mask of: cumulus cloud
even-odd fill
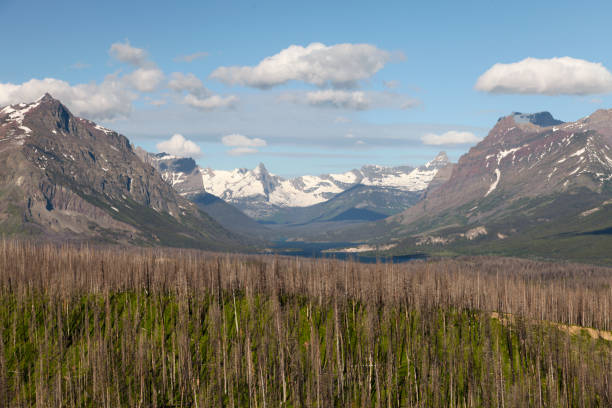
[[[491,93],[510,94],[581,95],[608,93],[612,91],[612,75],[602,64],[569,57],[547,59],[527,58],[519,62],[506,64],[500,63],[496,64],[479,77],[475,85],[475,89]]]
[[[174,60],[177,62],[183,62],[190,63],[194,61],[195,60],[207,57],[210,54],[207,52],[197,52],[192,54],[186,55],[177,56]]]
[[[186,74],[179,72],[174,72],[171,76],[168,86],[170,89],[178,93],[187,92],[187,95],[183,98],[182,102],[187,105],[200,110],[207,111],[222,108],[233,108],[240,99],[234,95],[222,96],[214,94],[207,89],[203,84],[201,80],[191,73]]]
[[[171,74],[170,80],[168,83],[168,87],[174,91],[181,92],[186,91],[193,94],[199,94],[208,93],[201,80],[192,73],[185,74],[180,72],[175,72]]]
[[[144,49],[133,47],[130,44],[126,39],[125,43],[113,43],[109,51],[110,55],[116,59],[122,62],[130,64],[137,67],[141,67],[149,64],[147,52]]]
[[[52,78],[38,79],[32,79],[21,84],[0,83],[0,106],[17,103],[34,101],[47,92],[63,102],[75,114],[93,119],[103,120],[127,116],[131,111],[133,102],[138,96],[126,89],[122,81],[113,75],[109,75],[99,84],[93,83],[70,85],[68,82]]]
[[[139,68],[129,74],[128,74],[123,77],[128,85],[141,92],[152,92],[157,89],[164,79],[164,75],[162,71],[157,68]]]
[[[440,134],[429,133],[422,136],[421,139],[422,142],[427,145],[442,145],[465,144],[475,143],[481,140],[471,132],[463,131],[455,131],[453,130]]]
[[[123,76],[126,85],[140,92],[152,92],[158,89],[165,77],[163,72],[157,67],[155,63],[149,60],[147,52],[143,49],[134,47],[127,41],[124,43],[115,43],[111,45],[109,52],[110,55],[119,61],[129,64],[137,68],[134,71]]]
[[[300,81],[318,86],[324,86],[329,84],[336,87],[352,87],[358,81],[369,78],[384,67],[386,63],[393,59],[393,54],[369,44],[339,44],[330,46],[320,43],[312,43],[307,46],[292,45],[276,54],[268,57],[255,66],[241,66],[219,67],[209,76],[230,85],[241,85],[264,89],[284,84],[290,81]]]
[[[239,134],[231,134],[222,137],[222,142],[225,146],[234,147],[263,147],[267,145],[266,141],[262,139],[258,138],[249,138],[243,135]]]
[[[164,81],[164,73],[149,59],[145,50],[133,47],[127,42],[112,44],[109,50],[110,55],[120,61],[131,65],[136,68],[132,72],[122,75],[117,74],[109,75],[100,83],[92,83],[72,85],[65,81],[53,78],[37,79],[32,79],[21,84],[0,83],[0,104],[4,104],[33,101],[47,92],[67,105],[75,114],[93,119],[104,120],[127,116],[131,112],[132,104],[138,97],[137,92],[152,92],[158,89]]]
[[[228,154],[236,156],[237,155],[253,154],[258,152],[258,147],[263,147],[267,145],[266,141],[262,139],[258,138],[250,138],[246,136],[239,134],[232,134],[223,136],[221,140],[224,145],[229,147],[233,147],[233,149],[229,150]]]
[[[164,152],[173,155],[181,157],[191,157],[193,158],[200,157],[202,154],[200,147],[195,143],[187,139],[181,134],[174,134],[169,140],[163,141],[157,144],[156,146],[159,152]]]
[[[318,106],[330,106],[340,108],[358,110],[364,110],[369,108],[370,102],[367,98],[364,92],[360,91],[351,92],[342,90],[319,90],[321,91],[308,92],[306,95],[307,102],[311,105]]]
[[[126,74],[117,74],[109,75],[100,83],[94,82],[72,85],[66,81],[53,78],[33,79],[20,84],[0,83],[0,105],[4,105],[32,101],[47,92],[63,102],[74,114],[97,120],[107,120],[128,116],[131,112],[133,103],[139,96],[139,92],[153,92],[161,87],[165,79],[164,73],[149,59],[145,50],[133,47],[127,42],[112,44],[109,50],[110,55],[122,62],[132,65],[134,69]],[[225,99],[212,99],[199,102],[203,106],[226,105],[234,101]],[[74,68],[83,68],[83,64],[75,64]],[[161,101],[153,104],[160,105]]]

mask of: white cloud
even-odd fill
[[[307,92],[299,91],[286,92],[279,95],[278,100],[282,102],[290,102],[298,104],[306,104],[311,106],[320,107],[337,108],[351,110],[386,109],[407,109],[417,107],[421,102],[406,95],[387,91],[382,92],[376,91],[353,91],[330,89]],[[348,119],[340,117],[333,120],[336,123],[348,123]]]
[[[569,57],[546,59],[527,58],[519,62],[507,64],[496,64],[479,77],[475,85],[475,89],[486,92],[511,94],[582,95],[607,93],[612,91],[612,75],[602,64]]]
[[[127,41],[123,43],[115,43],[111,45],[109,53],[118,60],[129,64],[135,67],[132,71],[122,75],[118,74],[108,75],[103,82],[72,85],[65,81],[53,78],[32,79],[21,84],[0,83],[0,105],[33,101],[47,92],[63,102],[74,114],[97,120],[107,120],[128,116],[132,110],[132,103],[143,93],[153,92],[164,86],[165,74],[149,59],[146,51],[132,46]],[[204,110],[233,107],[239,99],[234,95],[224,96],[214,95],[204,87],[200,80],[192,74],[173,73],[171,79],[167,84],[168,88],[177,92],[188,91],[182,102],[197,109]],[[149,102],[157,107],[164,103],[163,99]]]
[[[370,102],[363,91],[358,91],[352,92],[341,90],[319,90],[321,91],[308,92],[306,95],[307,102],[311,105],[318,106],[330,106],[340,108],[358,110],[364,110],[369,108]]]
[[[183,62],[190,63],[194,61],[195,60],[207,57],[210,54],[207,52],[197,52],[192,54],[186,55],[177,56],[174,60],[177,62]]]
[[[229,155],[236,156],[244,155],[249,154],[253,154],[258,153],[258,150],[253,148],[245,147],[239,147],[232,149],[227,152]]]
[[[465,144],[475,143],[480,141],[480,139],[472,133],[467,131],[456,131],[452,130],[444,133],[440,134],[429,133],[422,136],[421,139],[422,142],[427,145],[442,145]]]
[[[0,83],[0,106],[17,103],[34,101],[47,92],[64,103],[74,114],[93,119],[103,120],[127,116],[131,111],[133,102],[138,96],[126,89],[122,81],[113,75],[108,75],[100,84],[92,83],[72,85],[65,81],[52,78],[38,79],[32,79],[21,84]]]
[[[54,78],[32,79],[21,84],[0,83],[0,104],[5,104],[21,102],[28,102],[36,99],[47,92],[67,105],[75,114],[93,119],[111,119],[128,116],[132,109],[132,103],[140,96],[134,91],[143,92],[152,92],[158,89],[164,81],[164,74],[153,62],[149,61],[146,51],[132,46],[127,41],[123,43],[113,43],[108,53],[116,59],[136,67],[133,71],[121,76],[117,74],[109,75],[99,84],[93,82],[85,84],[70,85],[68,82]]]
[[[198,95],[199,94],[205,94],[209,92],[204,86],[201,80],[192,73],[185,74],[180,72],[175,72],[171,74],[171,78],[168,83],[168,87],[174,91],[179,92],[187,91],[187,92]]]
[[[239,134],[232,134],[223,136],[221,140],[224,145],[230,147],[234,147],[226,153],[234,156],[241,155],[249,154],[253,154],[258,152],[258,147],[263,147],[267,145],[266,141],[262,139],[258,138],[249,138],[243,135]]]
[[[129,40],[124,43],[113,43],[109,51],[110,55],[116,59],[122,62],[130,64],[137,67],[141,67],[149,64],[147,52],[143,49],[130,46]]]
[[[152,92],[158,89],[165,77],[163,72],[156,66],[156,64],[148,59],[148,54],[144,49],[132,47],[126,39],[126,43],[115,43],[111,45],[109,52],[111,56],[120,61],[131,65],[137,68],[130,73],[123,76],[126,85],[131,87],[140,92]]]
[[[209,91],[203,84],[201,80],[191,73],[186,74],[179,72],[173,72],[167,86],[172,90],[179,93],[186,91],[187,95],[182,99],[184,103],[196,109],[207,111],[222,108],[230,108],[236,105],[240,98],[233,95],[224,96],[216,95]]]
[[[192,94],[187,94],[183,100],[184,103],[194,108],[201,110],[207,111],[216,109],[221,108],[230,108],[236,105],[239,100],[239,98],[233,95],[223,97],[219,95],[215,95],[207,96],[202,98]]]
[[[222,137],[222,142],[225,146],[234,147],[252,147],[250,148],[259,147],[263,147],[267,145],[266,141],[262,139],[258,138],[249,138],[243,135],[239,134],[231,134]]]
[[[371,77],[393,59],[393,55],[370,44],[340,44],[329,46],[319,43],[312,43],[307,46],[292,45],[276,54],[266,58],[255,66],[242,66],[220,67],[213,71],[210,77],[232,85],[241,85],[264,89],[284,84],[290,81],[299,81],[320,86],[330,84],[336,87],[346,87],[354,86],[357,81],[363,80]]]
[[[354,139],[355,137],[355,135],[351,133],[346,133],[344,137],[348,139]]]
[[[201,156],[202,154],[201,150],[199,146],[193,142],[187,139],[181,134],[174,134],[170,139],[159,143],[156,146],[159,152],[164,152],[173,155],[183,157],[189,157],[196,158]]]
[[[164,75],[162,71],[157,68],[139,68],[128,74],[123,77],[128,85],[141,92],[152,92],[157,89],[164,79]]]
[[[342,116],[338,116],[334,119],[334,123],[350,123],[350,119],[346,117]]]

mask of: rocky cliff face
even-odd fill
[[[64,105],[47,94],[33,103],[8,106],[0,110],[0,158],[4,164],[0,170],[0,230],[8,232],[38,234],[73,239],[90,239],[114,242],[152,243],[206,247],[220,241],[219,247],[233,244],[233,238],[217,224],[188,201],[179,196],[154,168],[140,159],[135,153],[128,138],[85,119],[73,116]]]

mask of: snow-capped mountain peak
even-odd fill
[[[428,169],[429,169],[433,168],[438,169],[442,168],[446,166],[450,163],[450,161],[446,153],[447,152],[441,151],[434,159],[428,162],[423,166]]]
[[[253,169],[216,170],[209,168],[197,168],[196,172],[181,171],[176,164],[168,164],[186,160],[157,155],[158,159],[154,164],[162,170],[163,177],[184,195],[194,194],[199,189],[219,197],[226,201],[236,205],[248,214],[257,217],[274,208],[291,207],[304,207],[321,203],[359,184],[370,186],[382,187],[414,192],[425,190],[438,171],[449,163],[448,158],[443,151],[432,160],[418,169],[408,166],[388,167],[376,165],[368,165],[342,173],[315,175],[306,175],[294,178],[284,178],[269,172],[262,162]]]

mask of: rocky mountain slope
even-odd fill
[[[239,240],[190,202],[176,193],[154,168],[137,157],[127,138],[88,120],[73,116],[64,105],[47,94],[35,102],[4,107],[0,111],[0,225],[0,232],[54,238],[117,243],[152,244],[219,249],[236,248]]]
[[[189,196],[189,200],[196,204],[202,210],[225,228],[229,230],[245,236],[256,238],[262,241],[274,240],[278,238],[271,230],[264,225],[254,220],[232,205],[213,195],[205,192],[200,192]]]
[[[286,179],[268,172],[264,165],[260,164],[254,169],[237,169],[229,171],[198,168],[193,160],[161,154],[152,156],[151,160],[160,170],[164,178],[180,193],[187,196],[204,191],[214,195],[234,205],[248,215],[256,219],[269,220],[274,219],[279,214],[290,208],[303,208],[317,205],[325,202],[341,193],[359,185],[369,186],[373,190],[378,188],[382,197],[389,191],[395,196],[403,194],[411,201],[415,194],[425,190],[441,169],[446,168],[449,164],[448,158],[443,151],[433,160],[423,166],[416,168],[406,166],[388,167],[369,165],[344,173],[315,176],[308,175],[290,179]]]
[[[399,250],[408,250],[478,252],[497,251],[513,254],[535,253],[544,256],[575,253],[598,257],[606,245],[612,259],[612,242],[608,228],[612,227],[612,111],[598,111],[590,116],[568,124],[555,120],[547,113],[531,115],[515,114],[501,118],[485,139],[460,158],[448,181],[429,191],[424,200],[400,214],[384,221],[384,226],[378,226],[381,236],[393,236]]]

